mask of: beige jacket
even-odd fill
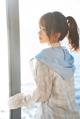
[[[37,111],[35,119],[80,119],[79,114],[77,111],[76,107],[75,98],[74,83],[74,79],[65,80],[61,79],[63,78],[39,60],[36,60],[32,62],[35,62],[33,70],[34,77],[36,84],[37,87],[35,91],[34,91],[32,96],[21,93],[17,94],[14,96],[10,97],[9,104],[9,108],[11,109],[15,109],[20,107],[25,106],[27,107],[32,105],[37,102],[40,102],[41,104]]]

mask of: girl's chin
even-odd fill
[[[41,39],[40,42],[40,43],[44,43]]]
[[[40,43],[47,43],[45,41],[39,38]]]
[[[42,41],[39,37],[39,41],[42,42]]]

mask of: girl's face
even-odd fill
[[[41,26],[40,25],[39,29],[40,27],[39,36],[40,43],[48,43],[49,42],[49,38],[46,31],[45,27]]]

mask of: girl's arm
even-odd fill
[[[36,90],[35,89],[32,95],[33,96],[25,94],[21,93],[15,95],[11,97],[10,96],[9,103],[9,107],[10,109],[14,109],[25,106],[30,106],[36,102],[38,101],[39,102],[44,102],[48,100],[51,94],[52,86],[52,79],[50,69],[47,67],[49,66],[47,66],[43,63],[39,61],[37,61],[35,65],[35,78],[37,87]]]

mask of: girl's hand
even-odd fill
[[[31,96],[26,94],[20,93],[19,93],[15,95],[10,97],[8,103],[9,109],[16,109],[24,106],[28,106],[29,101],[30,103]]]

